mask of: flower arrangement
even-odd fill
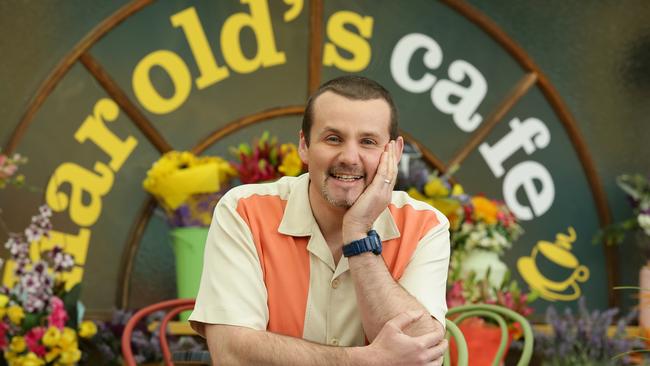
[[[302,161],[298,153],[296,145],[289,143],[279,145],[276,137],[270,137],[269,131],[265,131],[260,138],[253,142],[252,146],[247,143],[242,143],[236,148],[231,148],[231,152],[238,160],[231,163],[236,170],[240,181],[245,184],[262,182],[276,179],[282,176],[296,176],[302,173],[305,169]]]
[[[471,274],[468,278],[461,280],[457,280],[452,283],[447,293],[447,305],[451,307],[467,304],[475,304],[482,303],[498,305],[508,308],[526,317],[532,314],[534,310],[528,305],[537,299],[537,293],[527,293],[520,289],[518,283],[510,278],[510,272],[508,272],[501,283],[498,287],[493,286],[489,280],[489,275],[485,278],[477,278],[476,274]]]
[[[164,154],[149,170],[143,184],[144,189],[155,197],[166,212],[168,221],[172,227],[180,227],[197,226],[202,227],[209,226],[214,206],[220,197],[219,192],[227,188],[230,180],[237,173],[228,162],[219,157],[198,157],[189,152],[170,151]]]
[[[414,187],[408,188],[407,192],[411,197],[426,202],[440,210],[450,220],[450,237],[452,248],[449,279],[450,284],[459,279],[464,279],[472,272],[480,276],[486,276],[488,269],[492,271],[492,286],[496,288],[500,284],[506,271],[506,267],[499,258],[519,237],[523,232],[515,217],[503,202],[489,199],[481,195],[471,196],[465,193],[462,186],[458,184],[451,184],[446,175],[440,176],[434,173],[429,175],[421,190]]]
[[[44,205],[39,208],[39,213],[32,217],[32,223],[21,233],[11,233],[5,245],[11,256],[10,269],[14,279],[12,286],[0,286],[0,348],[3,352],[5,361],[10,365],[73,365],[81,359],[80,343],[93,337],[96,332],[95,323],[83,320],[83,308],[78,301],[80,288],[78,284],[67,290],[64,275],[74,267],[74,258],[57,245],[42,255],[39,246],[41,238],[48,236],[52,226],[50,220],[52,213],[48,206]]]
[[[649,178],[638,173],[634,175],[622,175],[617,178],[617,185],[625,192],[633,210],[633,216],[621,222],[611,225],[594,237],[594,242],[601,242],[604,236],[606,244],[620,244],[625,238],[627,232],[636,232],[645,237],[646,241],[650,238],[650,183]],[[644,249],[647,258],[650,258],[650,248],[646,247]]]
[[[18,167],[27,163],[28,159],[24,157],[19,154],[14,154],[10,156],[0,153],[0,189],[2,189],[9,185],[22,186],[24,183],[25,176],[21,174],[17,174]]]
[[[428,203],[437,208],[449,218],[452,245],[455,250],[467,252],[476,249],[492,251],[500,255],[516,241],[523,232],[515,217],[503,202],[489,199],[481,195],[471,196],[465,194],[461,185],[457,184],[451,184],[446,176],[439,176],[433,174],[428,177],[428,181],[423,186],[423,193],[413,187],[409,188],[407,192],[411,197]]]
[[[271,138],[268,132],[264,132],[262,136],[251,145],[243,143],[236,148],[231,148],[231,152],[236,156],[237,161],[229,162],[220,157],[199,157],[189,152],[172,151],[165,154],[151,166],[143,183],[143,188],[156,198],[165,211],[170,227],[206,227],[210,224],[214,206],[229,187],[233,179],[238,178],[241,183],[253,183],[276,179],[284,175],[297,176],[305,170],[295,144],[278,144],[276,137]]]
[[[614,322],[618,309],[610,309],[603,312],[597,311],[589,311],[586,305],[584,296],[578,300],[578,311],[575,315],[569,307],[561,315],[553,306],[547,308],[546,321],[551,327],[551,333],[535,333],[535,351],[544,357],[543,366],[567,366],[580,365],[593,366],[642,364],[633,361],[629,351],[644,348],[643,340],[626,337],[626,327],[637,315],[633,312],[621,318],[616,322],[616,329],[613,335],[608,335],[608,329]]]

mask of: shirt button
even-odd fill
[[[339,286],[340,282],[338,278],[336,279],[334,279],[331,284],[332,288],[336,289]]]
[[[338,346],[339,342],[339,340],[335,338],[333,338],[330,343],[332,344],[330,345],[337,346]]]

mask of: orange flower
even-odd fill
[[[471,199],[474,209],[474,213],[477,219],[485,221],[485,223],[490,224],[496,224],[497,222],[498,206],[492,201],[484,197],[480,196],[476,196]]]

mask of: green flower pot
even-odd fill
[[[178,298],[196,298],[198,291],[202,272],[203,264],[205,243],[208,235],[208,228],[200,227],[186,227],[172,229],[170,233],[172,240],[172,244],[175,255],[177,287],[177,294]],[[190,312],[183,312],[180,319],[184,321],[189,317]]]

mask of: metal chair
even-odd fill
[[[529,364],[533,352],[534,338],[532,328],[526,318],[514,311],[501,306],[485,304],[471,304],[451,308],[447,313],[447,339],[453,337],[456,342],[458,353],[457,366],[464,366],[468,365],[468,359],[472,359],[468,352],[467,343],[458,325],[468,318],[477,317],[489,318],[495,321],[498,325],[501,331],[500,345],[492,362],[492,366],[498,366],[506,349],[508,342],[508,333],[507,324],[504,318],[508,318],[520,324],[523,332],[524,346],[519,360],[516,366],[524,366]],[[451,365],[449,350],[446,350],[444,357],[444,365]]]
[[[122,336],[121,343],[122,353],[125,365],[130,366],[136,366],[136,364],[131,344],[131,340],[132,334],[138,322],[148,315],[161,310],[167,310],[166,314],[161,321],[159,334],[161,350],[163,354],[163,361],[166,366],[172,366],[173,362],[172,355],[169,348],[169,344],[167,340],[167,326],[170,320],[171,320],[180,313],[184,311],[194,309],[195,299],[175,299],[161,302],[148,306],[136,312],[129,320],[126,325]]]

